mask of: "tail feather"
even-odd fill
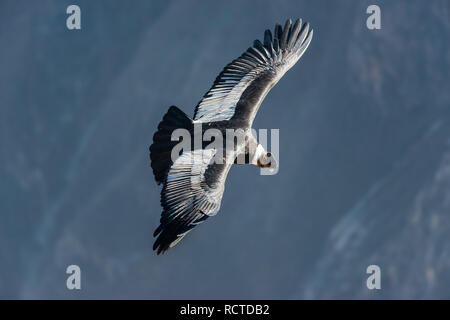
[[[193,125],[192,121],[185,113],[175,106],[171,106],[158,126],[158,130],[153,137],[153,144],[149,147],[151,165],[156,182],[159,184],[163,183],[169,170],[173,163],[171,157],[172,149],[179,141],[172,141],[171,139],[173,131],[179,128],[183,128],[191,131]]]

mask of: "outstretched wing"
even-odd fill
[[[309,25],[298,19],[292,27],[292,21],[288,19],[283,30],[279,24],[275,26],[273,39],[270,30],[265,30],[264,44],[258,40],[254,40],[254,45],[232,62],[226,66],[216,79],[212,87],[204,96],[195,109],[194,120],[198,122],[208,122],[238,119],[250,127],[261,103],[268,92],[291,67],[296,63],[306,50],[312,38],[313,31],[309,29]]]
[[[185,152],[174,162],[169,171],[161,193],[161,203],[163,210],[160,221],[160,226],[154,231],[154,236],[158,236],[154,244],[153,248],[158,254],[165,251],[179,242],[190,230],[210,216],[214,215],[219,211],[224,189],[225,180],[231,164],[226,163],[222,164],[218,164],[214,162],[215,149],[198,149],[193,151]]]

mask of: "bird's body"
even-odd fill
[[[257,40],[245,53],[226,66],[216,79],[213,85],[196,107],[192,120],[184,112],[174,106],[170,107],[153,138],[153,143],[150,147],[151,164],[157,183],[163,183],[161,194],[161,204],[163,208],[159,227],[155,231],[154,236],[158,236],[153,247],[160,254],[175,245],[194,227],[219,211],[228,172],[234,163],[244,163],[257,165],[261,167],[273,167],[276,162],[272,155],[264,150],[251,133],[253,121],[262,101],[270,90],[278,81],[300,58],[310,43],[312,35],[308,22],[302,25],[301,20],[297,20],[294,25],[288,19],[283,30],[278,23],[275,27],[273,39],[270,31],[266,30],[263,43]],[[172,140],[177,128],[195,139],[188,142],[183,140],[188,147],[178,151],[177,146],[179,142]],[[230,146],[227,134],[234,132],[236,136]],[[215,145],[211,148],[211,131]],[[198,135],[203,138],[196,144]],[[221,142],[215,141],[223,137]]]

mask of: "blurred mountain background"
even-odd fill
[[[450,298],[450,1],[410,1],[171,1],[5,0],[0,3],[0,298],[59,298],[242,299],[306,299]],[[200,226],[164,256],[157,256],[151,249],[153,232],[160,218],[159,191],[149,166],[148,147],[159,121],[170,105],[175,104],[190,115],[221,69],[251,45],[254,39],[262,39],[264,30],[291,17],[311,22],[315,34],[308,51],[267,96],[254,122],[255,128],[280,128],[280,170],[276,176],[260,176],[258,168],[238,165],[230,171],[220,213]],[[66,288],[66,266],[79,264],[82,274],[82,289],[70,291]],[[66,29],[66,7],[72,3],[81,6],[81,31]],[[381,267],[381,290],[366,289],[366,268],[373,263]],[[372,3],[381,6],[381,30],[368,30],[366,8]]]

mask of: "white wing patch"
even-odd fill
[[[204,214],[211,215],[215,215],[219,209],[222,197],[223,189],[216,190],[207,185],[205,181],[205,172],[211,163],[216,151],[212,149],[205,150],[199,149],[192,151],[183,153],[174,163],[169,171],[166,182],[163,188],[163,192],[165,199],[166,209],[172,219],[188,211],[199,210]]]

